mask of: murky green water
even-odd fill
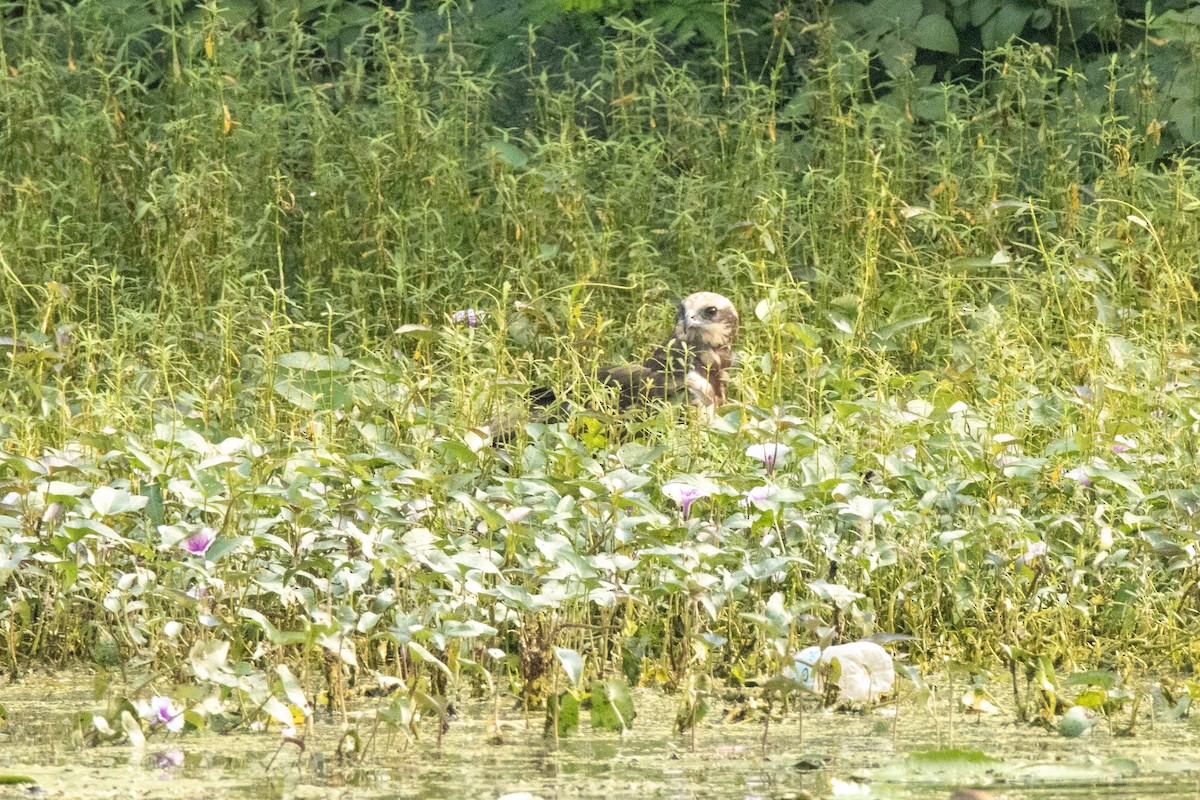
[[[537,720],[527,729],[516,711],[505,716],[501,742],[490,727],[491,706],[464,704],[439,746],[426,724],[426,739],[412,744],[379,733],[362,765],[339,764],[335,755],[338,727],[319,723],[303,754],[291,744],[280,750],[278,733],[176,736],[153,734],[143,750],[117,745],[80,749],[70,743],[73,713],[94,707],[87,677],[49,678],[36,676],[0,688],[10,718],[0,729],[0,775],[27,775],[37,786],[0,786],[0,797],[228,797],[330,798],[337,797],[497,798],[522,791],[541,798],[843,797],[947,798],[960,786],[985,787],[998,798],[1200,798],[1200,722],[1146,719],[1134,737],[1114,737],[1103,721],[1086,737],[1072,740],[998,716],[975,721],[959,717],[950,731],[948,708],[936,723],[930,711],[902,706],[898,719],[890,714],[806,713],[801,744],[796,717],[772,726],[765,750],[759,723],[723,723],[715,711],[700,727],[693,753],[689,741],[671,733],[676,701],[655,692],[639,692],[635,728],[624,737],[586,729],[561,741],[557,752],[544,740]],[[909,756],[916,750],[949,746],[980,751],[993,760],[977,763],[937,763]]]

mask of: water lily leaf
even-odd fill
[[[557,725],[558,735],[563,736],[577,730],[579,723],[579,717],[580,703],[573,693],[566,691],[557,697],[550,697],[547,701],[546,734],[550,735]]]
[[[288,666],[280,663],[276,668],[276,672],[280,679],[286,696],[289,703],[303,711],[305,718],[311,714],[311,707],[305,694],[297,679]]]
[[[979,750],[945,749],[919,750],[881,769],[877,774],[877,779],[907,782],[934,777],[940,782],[966,782],[979,779],[998,768],[1003,763]]]
[[[555,653],[567,676],[572,686],[578,687],[582,679],[584,666],[584,660],[577,651],[570,649],[556,646],[554,649]]]
[[[593,682],[591,692],[592,702],[591,715],[592,727],[617,732],[622,732],[631,727],[635,713],[632,697],[627,682],[617,679]]]

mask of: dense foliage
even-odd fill
[[[1007,662],[1050,695],[1056,668],[1194,669],[1200,596],[1196,265],[1200,256],[1200,177],[1185,148],[1197,81],[1158,81],[1163,58],[1193,70],[1196,13],[1163,11],[1131,46],[1092,23],[1092,60],[1064,67],[1061,45],[1009,43],[1003,33],[1048,29],[1076,6],[973,3],[925,8],[912,41],[875,5],[814,8],[809,26],[784,15],[757,72],[733,54],[744,34],[724,27],[711,65],[679,59],[654,32],[674,3],[642,20],[560,8],[554,24],[602,25],[605,35],[576,51],[520,30],[516,71],[459,28],[460,14],[319,2],[273,17],[253,3],[113,7],[100,1],[56,8],[9,3],[0,56],[0,261],[4,356],[0,408],[0,627],[11,672],[38,658],[120,666],[183,685],[189,723],[200,727],[240,697],[242,720],[299,713],[320,686],[337,703],[350,677],[406,686],[389,718],[404,726],[458,688],[513,685],[533,704],[592,675],[620,706],[616,676],[692,690],[705,674],[737,682],[778,674],[794,650],[824,634],[908,633],[915,661],[952,657],[979,669]],[[491,446],[475,428],[532,382],[569,383],[662,337],[673,296],[703,287],[735,298],[744,320],[733,406],[707,426],[670,407],[633,421],[586,413],[562,426],[535,425],[506,447]],[[989,48],[966,76],[935,84],[929,52],[962,53],[971,28]],[[791,448],[773,471],[745,451],[771,442]],[[680,509],[667,484],[689,484],[701,498]],[[472,328],[450,316],[469,307],[487,314]]]

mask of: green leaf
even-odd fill
[[[1033,8],[1015,3],[1006,3],[979,28],[984,49],[990,49],[1002,46],[1011,39],[1020,35],[1033,12]]]
[[[422,660],[436,667],[448,677],[453,678],[452,673],[444,662],[423,646],[415,642],[410,641],[406,645],[410,652],[418,657]]]
[[[103,516],[141,510],[148,503],[148,498],[143,496],[134,496],[124,489],[116,489],[107,486],[103,486],[96,489],[91,498],[92,506]]]
[[[1065,681],[1065,686],[1095,686],[1108,691],[1116,687],[1120,679],[1116,672],[1109,670],[1091,670],[1072,674]],[[1076,703],[1080,704],[1077,699]]]
[[[928,14],[918,21],[911,38],[918,47],[933,51],[953,54],[957,55],[960,50],[958,36],[951,22],[943,16],[936,14]]]
[[[557,697],[549,697],[547,703],[546,732],[548,736],[554,729],[557,721],[558,736],[564,736],[578,729],[580,704],[578,699],[568,690]]]
[[[303,711],[306,716],[311,713],[311,707],[305,694],[298,680],[287,665],[279,664],[276,668],[276,672],[279,677],[289,703]]]
[[[283,354],[278,357],[277,362],[280,366],[291,369],[321,372],[336,372],[343,373],[349,370],[351,363],[349,359],[341,356],[302,351]]]
[[[324,410],[346,410],[353,404],[353,398],[349,389],[342,383],[318,372],[308,371],[295,373],[281,379],[274,384],[275,392],[298,407],[307,411]]]
[[[675,729],[677,733],[682,734],[693,728],[701,722],[708,713],[708,702],[705,696],[699,695],[692,704],[684,703],[676,714]]]
[[[605,681],[595,681],[592,685],[592,702],[591,715],[592,727],[621,733],[631,727],[635,714],[632,697],[628,685],[622,680],[613,679]]]
[[[420,341],[436,341],[442,334],[437,330],[427,325],[419,324],[408,324],[398,327],[395,331],[396,335],[405,336],[417,339]]]
[[[260,612],[255,609],[243,607],[238,610],[241,616],[259,625],[270,643],[277,645],[298,644],[303,643],[308,639],[303,631],[287,632],[282,631],[274,625]]]
[[[1105,704],[1108,699],[1108,694],[1102,690],[1093,689],[1085,691],[1076,696],[1074,701],[1076,705],[1099,712],[1103,711]]]
[[[582,679],[584,664],[583,659],[577,651],[571,649],[559,647],[554,647],[555,653],[565,672],[572,686],[578,687]]]
[[[122,709],[119,717],[122,728],[129,739],[130,744],[135,748],[143,747],[145,743],[145,735],[141,727],[140,721],[128,710]]]
[[[501,162],[515,169],[520,169],[528,165],[529,157],[519,148],[510,142],[499,140],[493,140],[488,142],[487,146]]]
[[[909,763],[916,765],[942,766],[961,764],[983,764],[996,763],[997,759],[987,755],[983,751],[960,749],[942,749],[938,750],[927,750],[912,752],[908,757]]]

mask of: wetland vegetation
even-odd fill
[[[752,32],[727,13],[704,47],[658,19],[567,10],[546,24],[593,35],[569,45],[527,26],[489,40],[468,9],[306,2],[279,16],[250,3],[0,3],[0,555],[0,714],[11,742],[39,723],[30,684],[59,669],[92,685],[45,712],[73,732],[56,745],[145,765],[145,752],[230,738],[273,770],[315,769],[327,787],[395,757],[518,746],[554,774],[592,754],[626,784],[653,748],[650,794],[705,793],[703,776],[659,784],[669,748],[699,771],[724,739],[790,766],[763,784],[735,769],[731,792],[826,796],[861,775],[855,754],[811,763],[805,743],[839,732],[895,756],[890,769],[922,774],[909,751],[983,724],[979,758],[1035,758],[1034,750],[1000,751],[998,740],[1056,742],[1112,779],[1196,788],[1173,748],[1197,741],[1189,711],[1200,654],[1200,351],[1197,347],[1200,179],[1193,153],[1200,15],[1165,5],[1074,42],[1039,40],[1032,11],[1021,43],[965,21],[982,50],[921,17],[922,40],[907,45],[850,3],[782,6]],[[697,290],[721,292],[742,312],[729,403],[709,422],[678,406],[618,416],[588,384],[600,364],[638,360],[670,330],[672,300]],[[796,652],[874,635],[896,658],[898,701],[863,714],[829,712],[796,675]],[[557,424],[532,421],[506,443],[490,442],[482,426],[541,386],[571,387],[584,410]],[[1007,780],[1003,765],[935,783],[931,791]],[[576,791],[569,785],[480,780],[495,791]],[[53,762],[35,749],[0,766]],[[1035,780],[1009,796],[1043,797]],[[372,786],[382,794],[437,790]]]

